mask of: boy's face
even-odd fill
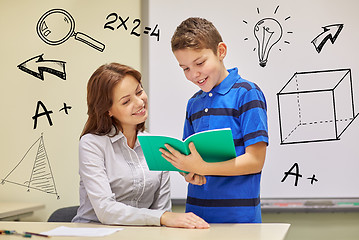
[[[221,83],[228,73],[224,66],[223,61],[224,57],[226,53],[226,46],[222,42],[218,48],[217,55],[210,49],[195,50],[191,49],[183,49],[174,51],[174,54],[180,66],[183,70],[185,74],[186,78],[201,88],[204,92],[208,92]],[[225,46],[221,46],[222,43]],[[224,47],[224,49],[221,48]]]

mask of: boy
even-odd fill
[[[268,142],[266,104],[265,98],[261,90],[253,83],[241,78],[237,68],[226,70],[223,61],[226,55],[227,47],[218,31],[211,22],[201,18],[190,18],[180,23],[171,39],[172,50],[187,79],[201,88],[188,102],[184,128],[183,139],[197,132],[228,127],[232,130],[237,157],[228,161],[215,163],[205,163],[191,142],[190,146],[191,154],[187,156],[181,154],[170,146],[165,147],[170,151],[161,150],[163,157],[178,168],[191,173],[186,178],[187,182],[190,177],[186,207],[186,212],[193,212],[209,223],[261,223],[260,186],[261,173],[264,163]]]

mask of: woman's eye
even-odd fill
[[[131,101],[129,100],[127,100],[123,102],[122,105],[125,105]]]
[[[143,93],[143,89],[142,89],[138,91],[137,94],[137,95],[141,95]]]

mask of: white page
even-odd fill
[[[46,232],[42,232],[41,234],[43,234],[51,236],[78,236],[97,237],[104,236],[112,234],[117,231],[123,230],[123,228],[77,228],[61,226]]]

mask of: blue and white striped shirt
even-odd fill
[[[244,154],[247,146],[260,142],[268,142],[267,110],[266,101],[264,95],[257,85],[241,78],[236,67],[228,70],[229,74],[219,85],[215,87],[209,92],[198,91],[188,102],[183,137],[184,139],[195,133],[207,130],[223,128],[231,128],[237,156]],[[260,185],[261,173],[238,176],[206,176],[207,180],[206,184],[201,186],[189,184],[186,211],[194,213],[201,217],[209,223],[256,223],[261,222],[260,199]]]

